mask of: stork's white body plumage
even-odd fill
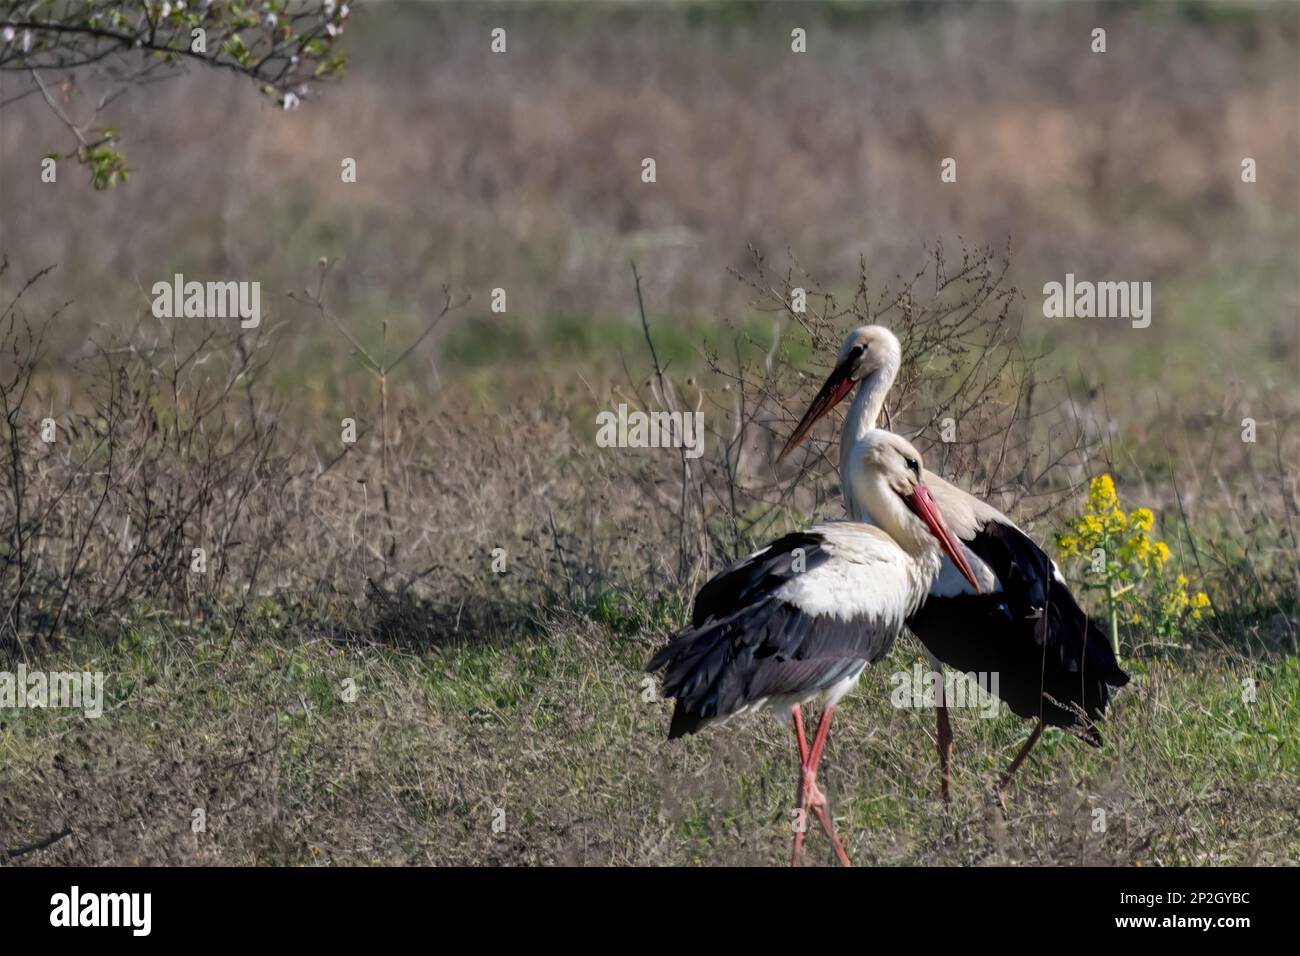
[[[663,669],[663,694],[676,699],[669,736],[678,737],[741,714],[766,709],[791,714],[799,743],[802,767],[800,808],[806,801],[834,842],[842,863],[849,862],[834,833],[815,775],[836,702],[856,685],[864,667],[887,654],[907,620],[925,599],[940,568],[942,551],[955,555],[958,568],[965,566],[959,547],[922,484],[919,455],[906,440],[879,430],[856,445],[850,471],[874,519],[872,525],[844,521],[819,523],[807,531],[787,535],[714,576],[696,595],[690,624],[650,661],[648,670]],[[803,735],[801,704],[819,699],[826,705],[811,747]],[[797,832],[792,860],[799,860],[803,835]]]
[[[940,569],[941,555],[937,547],[914,556],[906,553],[899,544],[878,526],[852,521],[834,521],[815,524],[807,533],[820,538],[828,560],[794,576],[772,592],[772,598],[791,606],[813,619],[823,618],[852,625],[861,633],[890,635],[889,645],[923,601]],[[733,716],[768,709],[778,720],[788,720],[791,706],[818,702],[831,707],[856,686],[869,660],[862,657],[846,675],[823,687],[813,686],[791,693],[758,698],[748,701],[733,713],[719,718],[719,724]],[[757,562],[772,553],[772,544],[752,554],[738,569]]]
[[[1026,755],[1046,723],[1066,727],[1096,746],[1102,742],[1095,725],[1104,713],[1112,687],[1121,687],[1129,680],[1116,661],[1106,632],[1079,608],[1054,562],[1002,512],[927,470],[920,476],[959,542],[931,582],[928,602],[907,621],[937,665],[948,664],[962,671],[999,672],[1001,699],[1016,713],[1039,721],[1002,783]],[[874,524],[878,517],[854,466],[862,448],[875,440],[877,422],[902,361],[898,339],[882,326],[863,326],[844,339],[835,366],[781,453],[782,457],[806,436],[814,423],[857,387],[841,433],[841,484],[847,512],[855,520]],[[951,733],[943,701],[938,705],[939,739],[944,798],[947,803]]]
[[[871,624],[902,624],[909,615],[919,607],[939,571],[941,556],[937,546],[910,555],[891,537],[878,526],[848,521],[815,524],[812,531],[822,537],[832,560],[794,578],[777,592],[777,596],[797,605],[807,613],[857,620]]]

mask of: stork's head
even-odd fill
[[[877,325],[866,325],[853,330],[844,340],[838,351],[834,367],[778,457],[782,458],[803,440],[816,422],[846,397],[861,380],[878,371],[884,371],[891,383],[901,364],[901,346],[895,335],[885,327]]]
[[[960,542],[951,531],[922,480],[923,468],[920,454],[910,442],[891,432],[875,429],[856,447],[861,459],[853,463],[851,475],[858,487],[856,491],[882,526],[904,549],[914,554],[922,548],[932,547],[932,538],[979,593],[980,587]]]

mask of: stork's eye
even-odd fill
[[[905,457],[905,462],[907,466],[919,479],[920,475],[920,469],[918,461],[911,457]]]

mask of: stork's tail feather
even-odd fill
[[[675,704],[668,735],[669,739],[676,739],[686,735],[694,733],[705,724],[705,719],[697,715],[689,713],[680,700]]]
[[[1016,715],[1066,729],[1091,745],[1101,747],[1102,739],[1096,723],[1103,720],[1114,690],[1130,682],[1115,656],[1107,627],[1084,612],[1046,554],[1021,532],[1007,525],[990,523],[969,545],[997,574],[1003,590],[982,594],[960,594],[929,601],[910,619],[913,630],[936,658],[960,671],[995,672],[1000,675],[999,697]],[[984,635],[980,641],[972,642],[970,634]]]
[[[776,597],[759,600],[722,617],[709,617],[701,624],[684,629],[648,663],[647,670],[663,670],[662,694],[678,701],[669,734],[672,738],[692,733],[717,720],[768,704],[772,700],[807,699],[856,677],[865,665],[889,652],[898,629],[875,621],[808,614],[793,604]]]
[[[650,660],[646,667],[647,672],[663,670],[662,695],[676,700],[669,733],[670,739],[694,733],[719,716],[719,683],[734,655],[734,645],[731,639],[735,621],[710,619],[704,626],[687,628],[676,636]]]
[[[1103,719],[1113,692],[1129,683],[1130,677],[1121,667],[1114,652],[1111,637],[1105,624],[1087,615],[1080,607],[1067,587],[1054,579],[1049,589],[1049,605],[1053,611],[1043,619],[1052,622],[1060,645],[1060,661],[1066,671],[1066,687],[1057,687],[1058,691],[1067,690],[1068,708],[1074,712],[1076,720],[1073,730],[1089,744],[1100,747],[1103,741],[1095,723]]]

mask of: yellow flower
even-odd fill
[[[1187,607],[1189,599],[1185,591],[1179,590],[1172,590],[1165,595],[1162,602],[1164,613],[1171,617],[1179,616]]]
[[[1118,508],[1113,508],[1104,521],[1105,530],[1111,533],[1120,533],[1126,529],[1127,519],[1123,511]]]
[[[1097,511],[1109,511],[1117,506],[1117,500],[1113,480],[1109,474],[1104,474],[1093,479],[1090,484],[1090,505]]]
[[[1153,545],[1154,555],[1154,560],[1158,566],[1163,566],[1169,558],[1170,552],[1168,547],[1163,541],[1158,541]]]
[[[1151,530],[1154,518],[1153,512],[1145,508],[1138,508],[1130,513],[1129,519],[1133,527],[1140,531],[1146,532]]]
[[[1198,592],[1190,598],[1190,605],[1192,609],[1192,617],[1198,620],[1202,618],[1202,610],[1210,607],[1210,600],[1208,596],[1205,592]]]

